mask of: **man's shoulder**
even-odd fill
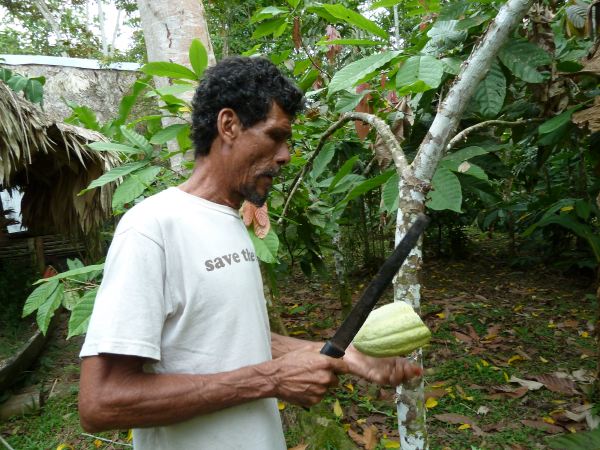
[[[175,206],[176,198],[173,191],[174,188],[170,188],[146,198],[135,205],[125,213],[119,222],[117,233],[123,232],[132,228],[142,232],[154,234],[160,233],[160,224],[164,219],[170,215]]]

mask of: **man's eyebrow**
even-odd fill
[[[291,128],[283,127],[277,127],[279,128],[274,128],[268,131],[268,134],[274,138],[281,139],[288,139],[292,137],[292,130]]]

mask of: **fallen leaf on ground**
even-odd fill
[[[363,446],[367,450],[372,450],[376,448],[377,444],[377,426],[372,425],[364,429],[364,433],[361,434],[351,429],[348,429],[348,433],[352,440],[357,444]]]
[[[513,376],[509,379],[509,382],[513,383],[517,383],[523,386],[528,388],[528,390],[537,390],[543,387],[545,385],[542,383],[537,381],[521,379],[517,377]]]
[[[490,409],[487,407],[482,405],[478,408],[477,413],[479,415],[485,415],[490,412]]]
[[[308,444],[300,444],[296,446],[288,449],[289,450],[306,450],[308,446]]]
[[[520,422],[529,427],[540,430],[552,434],[563,433],[565,430],[561,427],[547,423],[543,421],[539,420],[529,420],[525,419]]]
[[[493,389],[501,392],[494,393],[488,396],[491,399],[514,398],[520,398],[527,394],[529,390],[527,387],[522,387],[514,389],[509,386],[494,386]]]
[[[578,393],[574,382],[572,379],[560,377],[555,374],[545,374],[539,375],[532,377],[545,385],[547,389],[553,392],[565,394],[569,395],[573,395]]]
[[[472,418],[458,414],[449,413],[445,414],[440,414],[434,415],[434,419],[435,418],[445,423],[455,424],[468,425],[472,428],[475,435],[480,436],[485,434]]]

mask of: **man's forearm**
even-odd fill
[[[271,333],[271,346],[273,358],[278,358],[293,351],[308,347],[314,347],[314,350],[318,353],[323,345],[323,343],[319,342],[309,341],[281,335],[275,333]]]
[[[99,357],[84,358],[82,369],[82,378],[80,394],[80,412],[82,424],[87,430],[95,432],[110,429],[121,429],[168,425],[187,420],[193,417],[261,398],[274,397],[276,387],[273,378],[275,370],[271,362],[245,367],[234,371],[207,375],[175,374],[150,374],[133,371],[120,378],[120,383],[102,382],[111,376],[110,372],[114,367],[107,367]],[[98,391],[98,385],[104,386]]]

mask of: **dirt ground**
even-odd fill
[[[596,313],[593,280],[579,273],[566,275],[550,266],[512,266],[501,243],[484,242],[473,242],[475,250],[468,258],[460,260],[427,258],[423,273],[422,314],[433,333],[432,343],[424,350],[427,421],[430,449],[527,449],[548,448],[546,437],[585,430],[594,419],[594,406],[588,399],[596,362],[593,326]],[[112,444],[82,434],[78,424],[76,401],[80,339],[64,340],[65,330],[60,329],[36,367],[22,379],[21,385],[34,385],[43,390],[45,397],[52,393],[41,413],[0,423],[0,434],[14,449],[64,448],[126,448],[127,432],[106,433],[98,436],[116,442]],[[375,386],[347,376],[318,409],[314,409],[312,426],[333,425],[344,435],[347,443],[324,436],[326,444],[314,444],[306,435],[306,427],[299,429],[296,422],[285,420],[289,448],[301,449],[340,448],[397,449],[398,437],[393,388]],[[291,336],[310,339],[328,339],[339,325],[341,316],[336,284],[331,280],[304,277],[300,272],[280,284],[280,296],[274,302]],[[373,274],[363,271],[353,278],[353,298],[358,298]],[[279,403],[283,416],[295,410],[293,406]],[[392,301],[388,291],[380,303]]]

